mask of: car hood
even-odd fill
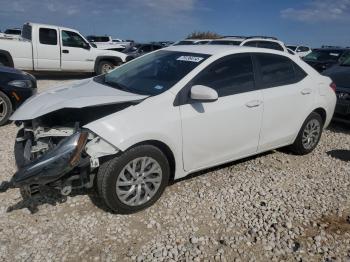
[[[350,67],[348,66],[346,66],[336,65],[324,71],[323,74],[330,77],[336,84],[339,87],[349,88],[350,86]]]
[[[10,119],[14,121],[19,120],[30,120],[64,108],[80,108],[103,105],[116,104],[137,101],[147,98],[147,96],[126,92],[98,83],[91,78],[86,80],[75,81],[69,84],[50,89],[44,92],[38,94],[30,98],[14,112]]]

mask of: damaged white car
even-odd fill
[[[107,74],[65,85],[39,94],[30,99],[13,114],[12,118],[20,128],[15,144],[16,161],[19,169],[10,181],[6,183],[6,188],[19,187],[30,195],[45,187],[57,189],[64,195],[69,195],[72,189],[96,186],[100,196],[110,209],[119,213],[132,213],[152,205],[161,195],[170,180],[181,178],[193,172],[280,147],[289,146],[296,154],[307,154],[315,148],[322,134],[322,129],[328,125],[333,115],[336,100],[334,86],[329,78],[319,75],[315,70],[294,56],[276,51],[258,48],[221,46],[173,46],[141,57],[123,65]]]

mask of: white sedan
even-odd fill
[[[30,99],[13,114],[12,118],[20,127],[15,146],[16,159],[19,170],[8,183],[2,186],[24,188],[29,196],[44,187],[60,190],[63,195],[67,195],[76,188],[97,186],[98,193],[110,209],[119,213],[132,213],[150,206],[160,197],[168,183],[194,172],[277,148],[289,146],[290,150],[299,155],[310,153],[317,146],[324,128],[330,123],[335,107],[336,100],[334,85],[328,77],[322,76],[300,59],[286,53],[267,49],[247,47],[209,46],[173,46],[149,54],[127,63],[104,75],[72,83],[41,93]]]

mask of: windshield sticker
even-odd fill
[[[203,57],[187,56],[180,56],[180,57],[176,59],[179,61],[185,61],[198,63],[204,59]]]
[[[156,85],[154,88],[158,90],[161,90],[165,87],[158,85]]]
[[[330,53],[331,56],[335,56],[338,57],[339,55],[339,53]]]

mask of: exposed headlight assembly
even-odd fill
[[[44,185],[57,180],[61,177],[66,174],[79,164],[82,152],[86,143],[88,137],[88,133],[79,131],[68,137],[60,141],[56,147],[31,162],[15,173],[12,182],[15,187],[19,187],[33,184],[40,185]]]

